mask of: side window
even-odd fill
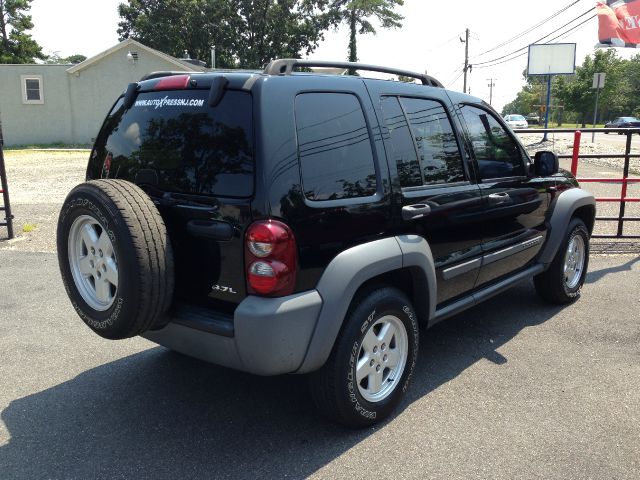
[[[440,103],[431,100],[403,97],[399,99],[395,97],[383,97],[382,107],[392,146],[392,155],[396,162],[401,184],[404,187],[457,182],[465,180],[463,163],[451,124],[444,108]]]
[[[443,106],[438,102],[431,100],[411,98],[402,98],[401,102],[406,112],[416,143],[421,166],[424,178],[424,184],[451,183],[465,180],[463,164],[458,145],[449,119]]]
[[[524,175],[524,165],[522,155],[515,141],[490,112],[479,108],[466,105],[461,110],[464,118],[479,167],[481,179],[520,176]]]
[[[397,97],[383,97],[382,102],[382,108],[386,125],[388,130],[391,147],[389,155],[396,163],[401,186],[404,187],[422,186],[422,179],[417,154],[413,139],[405,116]]]
[[[307,93],[296,96],[295,108],[298,148],[305,196],[310,200],[333,200],[347,198],[370,196],[376,193],[376,180],[371,141],[360,102],[355,95],[343,93]]]

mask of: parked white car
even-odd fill
[[[516,114],[511,114],[504,117],[505,122],[512,128],[528,128],[528,123],[524,116]]]

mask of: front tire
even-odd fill
[[[541,297],[554,304],[566,304],[576,300],[579,296],[587,273],[589,254],[589,232],[583,221],[578,218],[572,218],[564,240],[548,269],[533,279],[536,290]]]
[[[325,365],[309,377],[312,395],[318,409],[332,420],[350,427],[365,427],[376,423],[389,416],[401,400],[409,385],[416,364],[419,344],[419,331],[418,322],[412,306],[405,294],[395,288],[383,287],[366,294],[354,302],[346,318],[343,328]]]

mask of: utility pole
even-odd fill
[[[494,79],[492,78],[486,80],[489,81],[488,87],[490,88],[490,99],[489,104],[492,105],[492,97],[493,87],[495,86]]]
[[[463,93],[467,93],[467,76],[469,69],[469,62],[468,64],[469,56],[469,42],[470,30],[467,28],[465,31],[466,36],[464,41],[465,45],[465,51],[464,74],[464,82]]]

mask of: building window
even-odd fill
[[[22,95],[22,100],[24,104],[44,104],[43,85],[43,80],[42,75],[21,75]]]

